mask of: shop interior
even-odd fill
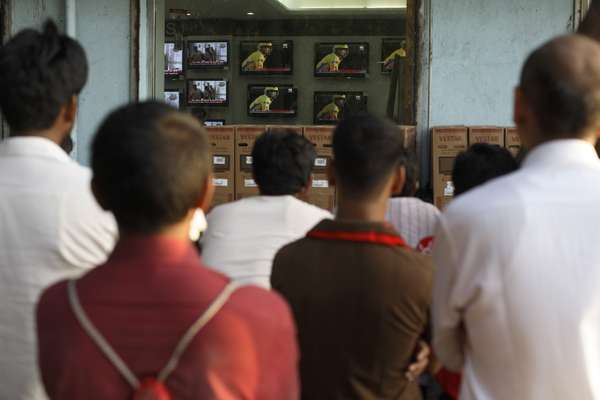
[[[406,81],[404,65],[407,61],[406,2],[402,0],[332,0],[326,2],[309,0],[170,0],[166,2],[165,51],[165,99],[172,104],[197,116],[209,126],[226,125],[334,125],[342,117],[364,111],[402,121],[403,95],[401,87]]]

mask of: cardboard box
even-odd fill
[[[235,130],[233,127],[208,127],[206,129],[210,145],[210,152],[213,168],[213,183],[215,187],[215,193],[213,201],[213,206],[215,206],[235,200]]]
[[[479,127],[469,127],[469,146],[478,143],[485,143],[497,145],[504,148],[505,138],[504,128],[498,127],[486,127],[483,126]]]
[[[329,182],[327,174],[327,169],[333,156],[332,145],[334,126],[308,126],[304,128],[304,137],[315,145],[317,153],[312,175],[312,185],[311,189],[308,193],[308,202],[319,207],[332,211],[335,207],[336,193],[335,189]]]
[[[265,132],[267,126],[247,125],[241,125],[236,127],[235,140],[235,198],[238,200],[246,197],[255,196],[259,194],[258,188],[253,178],[252,167],[252,150],[255,142],[258,137]]]
[[[505,146],[516,158],[520,151],[522,146],[519,134],[516,128],[505,128]]]
[[[403,145],[405,150],[412,154],[416,154],[417,148],[417,134],[415,126],[399,126],[402,136]]]
[[[435,205],[440,209],[445,207],[453,197],[454,193],[454,186],[452,180],[452,171],[455,159],[457,155],[468,148],[468,129],[464,126],[451,126],[447,127],[438,127],[432,128],[432,162],[434,198]]]
[[[304,126],[292,125],[268,125],[266,130],[279,129],[287,129],[292,130],[297,132],[298,134],[303,135],[304,130]]]

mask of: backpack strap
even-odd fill
[[[89,319],[82,307],[76,289],[76,280],[70,280],[68,283],[68,296],[71,307],[78,321],[86,333],[93,341],[134,390],[140,388],[140,381],[110,345]],[[164,383],[176,368],[181,357],[192,341],[204,326],[210,322],[223,307],[231,295],[242,285],[232,282],[228,284],[207,309],[191,326],[180,340],[166,365],[160,372],[157,378],[159,382]]]

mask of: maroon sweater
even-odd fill
[[[90,319],[138,378],[154,376],[164,367],[179,340],[188,328],[206,309],[228,282],[225,277],[202,266],[199,258],[190,243],[156,238],[141,238],[120,242],[107,262],[88,273],[77,282],[78,293],[83,307]],[[298,398],[297,361],[298,357],[294,326],[288,306],[278,295],[256,287],[244,287],[235,292],[215,318],[198,334],[182,358],[178,367],[166,382],[174,399],[266,399],[281,400]],[[51,399],[130,399],[133,391],[123,378],[81,328],[69,306],[66,282],[61,282],[46,290],[39,303],[37,313],[39,363],[45,388]]]

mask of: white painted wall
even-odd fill
[[[77,0],[77,38],[82,44],[86,50],[90,67],[90,72],[88,82],[81,95],[79,103],[80,108],[78,118],[78,147],[77,160],[83,164],[88,164],[90,160],[90,146],[94,133],[107,113],[116,107],[129,102],[130,98],[130,2],[123,0]]]
[[[512,121],[512,106],[513,90],[518,81],[521,66],[530,51],[553,36],[568,32],[572,28],[573,0],[432,0],[432,41],[431,88],[430,93],[431,107],[430,126],[450,124],[474,124],[510,125]]]

